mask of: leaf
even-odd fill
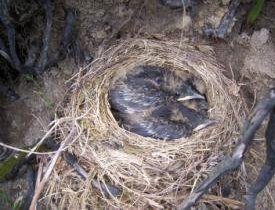
[[[260,14],[262,10],[263,6],[265,2],[265,0],[254,0],[254,4],[250,11],[249,12],[247,18],[247,20],[246,20],[248,24],[253,24],[257,18]]]

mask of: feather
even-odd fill
[[[170,140],[190,136],[194,130],[199,130],[211,124],[207,114],[208,105],[206,97],[195,88],[196,84],[191,81],[199,81],[198,79],[194,80],[189,74],[184,72],[180,73],[176,73],[163,68],[152,66],[140,66],[125,74],[127,75],[115,81],[113,86],[109,92],[109,100],[115,117],[122,127],[130,131],[146,137],[150,137],[158,139]]]

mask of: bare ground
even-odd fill
[[[274,86],[275,68],[275,30],[274,26],[275,16],[275,2],[267,1],[265,8],[253,27],[242,29],[242,24],[245,12],[250,4],[242,4],[237,14],[235,24],[230,34],[225,41],[207,39],[201,35],[201,28],[204,22],[209,22],[216,26],[226,10],[226,6],[222,6],[213,0],[201,1],[196,17],[192,18],[182,10],[172,10],[159,4],[157,0],[119,0],[115,1],[107,0],[98,1],[66,0],[66,4],[76,8],[78,12],[77,26],[82,48],[88,51],[94,56],[100,55],[103,49],[109,46],[118,39],[124,39],[128,37],[145,37],[159,39],[172,39],[195,44],[206,43],[213,47],[217,55],[217,59],[227,68],[225,75],[236,80],[239,85],[235,92],[247,100],[248,113],[256,101],[268,87]],[[0,121],[1,128],[0,135],[4,142],[19,147],[31,145],[43,136],[52,117],[56,106],[61,102],[68,87],[65,82],[76,72],[78,68],[71,58],[67,58],[38,80],[39,84],[22,77],[16,90],[21,96],[21,100],[11,103],[4,100],[0,101],[1,108]],[[254,180],[265,157],[264,148],[264,133],[263,128],[259,133],[252,148],[246,158],[247,174],[245,181],[250,182]],[[264,209],[269,210],[275,208],[275,177],[266,189],[258,197],[257,209]],[[0,186],[13,200],[18,199],[20,195],[13,193],[19,190],[17,180],[12,184],[1,184]],[[239,191],[236,196],[243,195]]]

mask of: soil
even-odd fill
[[[274,86],[275,72],[275,29],[274,25],[275,19],[275,3],[271,0],[267,1],[263,10],[256,23],[249,27],[243,27],[247,9],[252,5],[250,0],[243,1],[239,8],[229,33],[225,40],[217,40],[204,37],[201,30],[203,24],[207,22],[216,27],[227,9],[228,1],[221,1],[209,0],[199,1],[196,16],[190,17],[188,12],[180,9],[171,9],[160,4],[158,0],[94,0],[90,1],[76,0],[66,0],[66,5],[76,8],[78,12],[78,17],[76,25],[82,49],[87,51],[94,57],[104,53],[103,49],[113,44],[119,39],[123,39],[131,37],[144,37],[158,39],[171,39],[196,45],[201,44],[209,44],[216,53],[217,59],[227,68],[225,75],[236,80],[239,86],[234,89],[236,94],[246,98],[248,112],[252,109],[255,103],[268,88]],[[68,87],[66,81],[72,77],[79,69],[71,57],[67,57],[35,82],[25,77],[21,77],[15,90],[20,95],[20,99],[14,102],[10,102],[4,99],[0,98],[0,137],[3,142],[18,147],[24,147],[32,145],[45,134],[54,115],[54,111],[63,99]],[[248,154],[245,162],[246,168],[243,172],[247,183],[251,183],[255,178],[265,157],[264,144],[264,127],[258,134],[254,144]],[[275,209],[275,177],[267,187],[258,197],[256,209]],[[24,192],[18,194],[18,181],[13,184],[0,184],[0,189],[14,200],[20,198]],[[243,195],[237,194],[235,199]],[[61,28],[57,23],[56,29]],[[58,29],[53,31],[58,34]]]

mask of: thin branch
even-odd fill
[[[58,158],[61,154],[65,146],[66,146],[72,141],[75,136],[76,130],[77,130],[76,127],[74,127],[64,141],[61,143],[59,148],[56,153],[53,157],[42,179],[39,184],[37,184],[33,198],[30,206],[30,210],[34,210],[36,209],[36,205],[40,195],[45,185],[48,180],[50,175],[53,170],[55,165]]]
[[[8,8],[8,4],[6,0],[0,0],[0,20],[4,26],[7,34],[9,46],[9,54],[11,58],[12,62],[12,66],[18,71],[22,73],[21,63],[18,56],[16,52],[16,48],[15,31],[14,27],[10,20],[9,12]]]
[[[29,154],[43,155],[47,155],[54,154],[58,151],[46,152],[34,152],[36,151],[22,149],[8,145],[4,143],[0,142],[0,146],[13,150],[18,152],[22,152],[28,154],[29,157]]]
[[[62,36],[61,40],[59,44],[59,47],[56,53],[53,57],[54,58],[50,58],[46,65],[46,69],[47,69],[53,66],[60,60],[64,59],[64,56],[66,49],[72,40],[73,36],[73,28],[75,20],[75,16],[76,12],[73,8],[68,8],[66,11],[66,24],[63,30]]]
[[[273,107],[273,110],[270,116],[270,118],[266,132],[266,159],[264,164],[259,173],[259,175],[255,182],[250,186],[247,193],[245,197],[245,209],[248,210],[254,210],[255,208],[255,203],[257,195],[263,190],[275,174],[275,110]]]
[[[43,30],[43,35],[42,42],[43,42],[40,56],[38,60],[36,68],[36,72],[39,74],[43,72],[46,66],[48,58],[48,53],[50,36],[52,25],[52,18],[53,20],[52,9],[53,11],[51,0],[42,0],[43,8],[44,9],[46,22],[44,32]]]
[[[107,197],[113,196],[114,197],[118,196],[121,192],[119,188],[113,185],[109,184],[103,183],[99,181],[94,178],[95,179],[92,179],[92,186],[103,192],[103,194]],[[78,164],[77,159],[73,154],[66,152],[65,152],[64,156],[66,161],[80,176],[84,180],[88,178],[88,173]]]
[[[27,57],[24,64],[23,69],[24,67],[25,71],[31,74],[35,74],[36,73],[34,68],[34,64],[37,58],[37,53],[38,55],[39,48],[36,42],[33,37],[30,37],[31,40],[30,40],[29,44],[30,46],[27,53]]]
[[[212,28],[212,26],[208,24],[203,27],[203,32],[206,36],[222,38],[222,40],[225,36],[227,32],[229,27],[232,22],[235,15],[238,7],[240,3],[240,0],[232,0],[229,6],[228,11],[223,17],[219,24],[218,28]]]
[[[235,15],[238,7],[240,3],[240,0],[232,0],[229,6],[228,11],[222,19],[217,30],[217,37],[222,38],[224,38],[226,33],[227,33],[229,27],[232,22]]]
[[[13,64],[9,54],[8,50],[5,45],[2,39],[0,37],[0,55],[6,60],[13,66]]]
[[[28,166],[27,177],[28,188],[27,192],[25,197],[24,195],[24,198],[23,203],[20,209],[23,210],[28,210],[34,193],[35,185],[34,180],[35,182],[35,173],[31,166]]]

